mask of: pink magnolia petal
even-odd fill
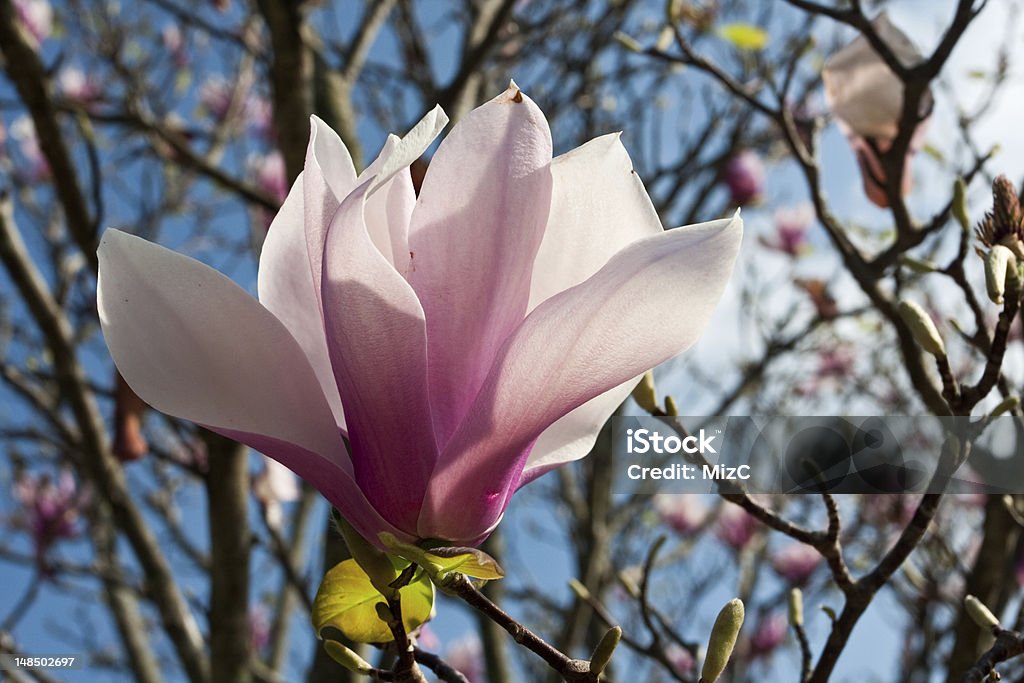
[[[98,309],[106,343],[124,379],[141,398],[160,411],[212,427],[256,433],[300,446],[348,469],[348,463],[340,435],[317,378],[299,344],[276,317],[226,276],[200,262],[112,228],[104,233],[99,249]]]
[[[203,425],[226,437],[247,445],[281,463],[319,491],[329,503],[335,507],[345,519],[355,527],[363,537],[377,544],[378,534],[385,531],[395,534],[399,539],[409,542],[416,540],[413,536],[397,528],[387,521],[375,510],[353,478],[350,472],[336,463],[295,444],[259,434]]]
[[[365,210],[367,230],[378,249],[395,267],[399,272],[404,274],[408,267],[409,259],[408,235],[412,214],[416,199],[411,176],[407,168],[403,168],[383,183],[379,189],[368,197]],[[390,135],[378,159],[360,177],[369,177],[383,168],[387,159],[393,156],[400,141],[396,136]]]
[[[659,217],[620,140],[619,133],[599,137],[553,160],[551,166],[552,194],[548,225],[534,263],[530,301],[531,310],[547,298],[581,282],[595,273],[616,253],[631,242],[663,231]]]
[[[100,270],[97,299],[100,319],[107,345],[123,377],[141,398],[158,410],[197,423],[273,457],[319,490],[358,529],[372,539],[383,530],[411,539],[376,513],[353,479],[352,466],[316,376],[298,343],[276,317],[225,276],[193,259],[116,230],[106,230],[99,248]]]
[[[420,518],[419,535],[458,541],[476,537],[500,517],[521,474],[530,448],[545,428],[576,407],[692,346],[704,329],[726,285],[739,248],[743,222],[737,217],[673,230],[639,240],[621,251],[590,279],[540,304],[506,342],[471,412],[440,456]]]
[[[611,389],[579,406],[544,430],[532,448],[521,478],[516,487],[520,487],[563,464],[583,458],[591,451],[602,428],[614,412],[630,394],[641,377],[635,377]]]
[[[822,72],[827,106],[849,132],[859,136],[891,139],[896,137],[903,104],[904,90],[902,81],[894,74],[865,37],[859,36],[848,45],[828,58]],[[871,23],[874,29],[903,65],[911,67],[923,61],[921,54],[905,34],[889,20],[887,13],[883,12]],[[931,109],[931,94],[922,100],[922,107],[926,110]]]
[[[520,323],[528,307],[532,264],[542,238],[550,205],[551,136],[541,110],[513,85],[503,94],[465,116],[441,144],[429,165],[413,215],[409,238],[411,256],[408,277],[426,311],[431,396],[439,445],[444,443],[466,413],[504,339]]]
[[[341,201],[355,188],[356,175],[350,154],[338,135],[318,117],[311,116],[311,131],[306,157],[303,182],[305,234],[309,263],[315,294],[319,300],[321,290],[322,264],[325,239],[331,220]]]
[[[360,179],[376,176],[369,191],[371,195],[384,185],[396,174],[409,166],[422,155],[447,124],[449,120],[442,108],[438,105],[425,115],[405,136],[396,140],[386,156],[383,152],[378,159],[379,163],[375,162],[360,175]]]
[[[375,247],[366,229],[363,212],[365,196],[373,181],[367,181],[345,199],[335,216],[327,238],[323,278],[323,300],[330,355],[346,415],[356,480],[376,509],[396,526],[414,531],[420,506],[437,455],[427,389],[426,328],[423,311],[412,288]]]
[[[338,425],[344,430],[344,415],[328,353],[320,307],[310,267],[305,235],[303,203],[304,199],[303,174],[300,174],[271,225],[265,239],[260,257],[258,277],[259,301],[283,323],[302,348],[317,376],[321,389],[329,404]]]
[[[554,160],[551,166],[553,187],[549,224],[535,261],[531,291],[530,310],[547,298],[583,281],[599,270],[615,253],[638,239],[663,232],[660,219],[617,133],[597,138]],[[632,379],[577,408],[554,423],[541,435],[531,452],[522,484],[561,464],[581,458],[590,451],[602,426],[635,386],[638,378]]]

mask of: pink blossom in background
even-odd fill
[[[49,0],[13,0],[15,14],[31,39],[35,42],[37,46],[51,35],[53,28],[53,11]]]
[[[441,648],[441,641],[430,627],[429,623],[425,623],[420,627],[415,635],[418,646],[428,651],[435,652]]]
[[[739,206],[745,206],[760,199],[764,190],[765,170],[760,157],[754,152],[750,150],[745,150],[736,155],[727,163],[724,174],[724,181],[730,193],[730,203]]]
[[[667,657],[676,673],[687,678],[694,672],[696,662],[691,652],[675,643],[670,643],[665,649]]]
[[[376,543],[385,530],[403,540],[439,539],[458,544],[478,544],[497,526],[515,490],[549,470],[587,454],[601,427],[646,370],[685,350],[701,335],[732,271],[743,228],[739,217],[665,231],[617,134],[606,135],[552,160],[549,126],[539,108],[513,84],[505,93],[463,117],[434,153],[417,197],[409,170],[448,121],[437,107],[404,138],[390,136],[380,156],[359,176],[339,136],[314,116],[305,167],[266,235],[259,266],[259,302],[222,275],[196,261],[110,228],[101,240],[98,306],[105,338],[121,374],[137,394],[157,410],[196,422],[273,457],[317,488],[362,535]]]
[[[10,130],[11,138],[16,141],[25,163],[17,165],[17,169],[29,183],[37,183],[49,179],[51,172],[49,164],[41,149],[33,121],[27,116],[18,117],[11,125]]]
[[[904,98],[903,83],[871,45],[867,38],[862,35],[827,59],[822,72],[826,102],[850,143],[860,167],[865,195],[881,209],[890,205],[884,188],[888,179],[878,155],[889,150],[898,134]],[[872,23],[873,28],[904,66],[912,67],[923,61],[921,54],[907,36],[889,20],[887,13],[881,12]],[[912,189],[911,159],[923,143],[933,103],[932,95],[929,91],[921,100],[920,121],[915,129],[905,158],[903,176],[900,180],[900,194],[906,196]]]
[[[283,465],[272,459],[264,457],[264,468],[252,478],[253,492],[258,502],[264,507],[267,524],[276,529],[281,527],[283,520],[282,504],[299,500],[300,490],[296,476]]]
[[[247,122],[252,131],[265,140],[272,140],[274,134],[272,120],[272,106],[267,98],[251,92],[246,103],[245,111]]]
[[[778,648],[785,640],[789,626],[787,617],[779,612],[761,619],[749,642],[751,658],[768,656]]]
[[[90,497],[87,491],[80,491],[70,470],[62,469],[55,480],[47,473],[34,475],[24,472],[19,474],[14,483],[14,497],[21,507],[16,520],[19,526],[29,532],[32,538],[38,565],[44,571],[47,567],[46,556],[52,546],[60,540],[76,538],[80,534],[79,517]]]
[[[919,497],[912,494],[880,494],[870,496],[860,508],[864,521],[875,526],[895,526],[901,528],[905,527],[913,517],[919,502]]]
[[[232,99],[235,93],[234,85],[220,76],[213,76],[206,79],[200,87],[199,92],[200,103],[211,116],[219,121],[223,120],[229,113],[232,103]]]
[[[264,193],[279,201],[283,201],[288,193],[288,185],[284,159],[279,151],[275,150],[268,154],[251,157],[249,161],[249,165],[255,177],[256,186]]]
[[[691,495],[681,495],[659,494],[653,498],[654,507],[662,522],[680,534],[688,534],[700,528],[707,516],[708,512],[707,508],[697,496]]]
[[[844,379],[852,373],[855,360],[854,351],[848,346],[836,346],[822,351],[818,358],[818,365],[816,374],[819,379],[829,378],[836,379]]]
[[[271,617],[268,608],[262,603],[256,603],[250,609],[248,615],[249,637],[249,646],[252,653],[258,654],[265,650],[270,641],[271,633]]]
[[[78,67],[72,66],[64,66],[58,74],[57,81],[61,93],[69,99],[85,103],[93,102],[101,97],[101,85],[91,76]]]
[[[161,37],[164,48],[170,53],[175,64],[179,68],[183,68],[187,66],[189,61],[188,54],[185,48],[184,37],[178,24],[169,23],[164,26],[161,33]]]
[[[447,663],[465,676],[469,683],[485,683],[485,674],[482,645],[476,634],[469,633],[449,645],[445,653],[444,658]]]
[[[714,527],[715,535],[724,543],[735,550],[742,550],[754,537],[758,530],[759,522],[742,508],[732,503],[723,502]]]
[[[771,557],[771,564],[774,570],[791,584],[802,585],[811,577],[823,559],[819,552],[811,546],[801,543],[790,543]]]
[[[856,358],[855,353],[851,347],[843,345],[828,348],[819,352],[817,363],[813,376],[795,388],[798,395],[809,396],[815,394],[827,383],[840,383],[852,375]]]
[[[773,238],[762,240],[763,244],[769,248],[779,251],[793,257],[799,256],[806,245],[808,231],[814,223],[815,217],[814,207],[809,203],[805,202],[791,207],[781,207],[775,211],[774,218],[775,234]]]

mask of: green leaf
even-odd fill
[[[478,549],[469,547],[444,547],[431,550],[426,553],[431,562],[441,567],[443,571],[460,573],[476,579],[495,580],[504,578],[504,572],[495,559],[486,553]]]
[[[315,597],[311,618],[318,637],[325,627],[335,628],[352,641],[363,643],[383,643],[392,641],[393,637],[387,623],[378,616],[376,604],[386,602],[384,596],[374,588],[369,578],[354,560],[349,559],[340,563],[327,572]],[[399,590],[402,612],[402,620],[407,631],[411,631],[430,619],[433,607],[434,589],[426,574],[420,571],[413,578],[410,583]]]
[[[747,23],[730,23],[719,26],[716,31],[719,37],[731,43],[739,50],[752,51],[758,51],[767,46],[769,39],[769,34],[762,28]]]
[[[479,549],[467,547],[442,547],[427,549],[400,541],[390,533],[382,532],[378,539],[393,553],[422,567],[435,583],[445,583],[448,574],[460,573],[473,578],[488,580],[502,579],[505,573],[493,558]]]
[[[944,161],[944,156],[942,152],[937,148],[927,143],[922,150],[931,157],[940,163]]]

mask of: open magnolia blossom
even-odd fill
[[[859,163],[865,193],[871,201],[881,208],[890,206],[885,191],[886,173],[878,157],[878,152],[884,153],[890,148],[898,133],[904,98],[904,84],[872,46],[866,37],[862,35],[828,58],[823,69],[826,103],[849,140]],[[923,62],[923,57],[907,36],[890,21],[886,12],[882,12],[872,23],[874,30],[900,63],[909,68]],[[902,196],[906,196],[912,189],[912,178],[909,168],[912,157],[923,144],[933,100],[930,91],[921,99],[920,122],[913,132],[900,184]]]
[[[478,543],[494,529],[516,489],[562,463],[585,456],[601,427],[645,371],[690,347],[704,329],[732,271],[743,229],[739,216],[665,232],[617,134],[603,136],[553,160],[549,127],[538,107],[513,84],[502,95],[466,115],[437,148],[417,198],[408,171],[448,121],[438,107],[403,138],[389,137],[378,159],[359,175],[338,136],[314,116],[305,165],[269,230],[259,264],[259,302],[223,275],[198,262],[117,230],[107,230],[100,245],[99,313],[108,347],[127,382],[149,405],[248,444],[285,465],[318,489],[364,537],[380,544],[378,533],[387,532],[406,542],[432,538],[464,545]]]

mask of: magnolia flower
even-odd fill
[[[31,40],[38,46],[51,35],[53,28],[53,11],[49,0],[13,0],[15,14]]]
[[[169,23],[162,28],[161,35],[161,39],[164,47],[172,56],[175,65],[179,68],[183,68],[188,65],[189,57],[187,50],[185,48],[184,37],[180,28],[177,24]]]
[[[799,256],[806,244],[807,232],[813,224],[815,217],[814,207],[805,202],[792,207],[781,207],[774,213],[775,235],[773,240],[762,239],[762,243],[769,248],[779,251],[793,257]]]
[[[718,515],[715,528],[715,534],[721,541],[735,550],[742,550],[753,538],[758,530],[756,519],[742,508],[733,504],[723,504]]]
[[[60,70],[57,79],[60,90],[69,99],[85,103],[90,103],[100,98],[102,92],[100,84],[92,76],[75,66],[66,66]]]
[[[89,500],[88,492],[79,490],[74,478],[69,470],[63,468],[55,481],[47,473],[34,476],[23,472],[19,474],[14,483],[14,497],[22,506],[17,519],[18,524],[31,534],[38,566],[44,570],[47,566],[46,556],[50,548],[59,540],[76,538],[80,532],[78,521],[81,509]]]
[[[872,202],[883,209],[890,204],[884,190],[888,179],[877,155],[888,150],[897,136],[904,98],[904,85],[864,36],[860,36],[826,60],[822,74],[827,104],[850,142],[859,163],[865,193]],[[907,36],[889,20],[887,13],[881,12],[871,26],[900,63],[912,68],[924,59]],[[920,121],[913,132],[900,185],[903,197],[911,191],[912,182],[909,166],[912,156],[922,144],[933,102],[930,90],[921,100]]]
[[[548,125],[537,106],[513,84],[502,95],[466,115],[437,148],[416,198],[408,170],[448,121],[436,107],[405,138],[390,137],[379,157],[359,176],[340,138],[315,116],[305,166],[269,230],[259,263],[259,302],[222,275],[192,259],[116,230],[106,230],[99,249],[98,309],[107,343],[124,378],[149,405],[240,441],[281,462],[319,490],[363,536],[376,543],[385,530],[402,540],[433,539],[476,545],[495,528],[516,489],[557,466],[587,454],[601,426],[647,370],[694,344],[726,285],[738,250],[743,223],[736,217],[665,232],[617,134],[603,136],[553,160]]]
[[[729,161],[724,171],[724,181],[729,190],[731,202],[739,206],[744,206],[760,198],[764,188],[765,170],[760,158],[754,151],[746,150],[741,152]]]
[[[262,603],[256,603],[249,609],[247,618],[249,633],[249,645],[250,651],[257,654],[261,652],[269,645],[271,636],[271,620],[269,612],[266,606]]]
[[[447,649],[445,655],[445,661],[452,667],[461,673],[471,683],[484,683],[485,677],[482,643],[474,633],[469,633],[451,644]]]
[[[784,642],[788,629],[788,619],[784,614],[776,613],[761,619],[754,633],[750,637],[749,646],[750,650],[749,654],[751,658],[763,657],[769,655]]]
[[[51,171],[48,161],[43,153],[33,121],[27,116],[18,117],[10,126],[10,135],[17,143],[24,160],[19,166],[19,170],[23,173],[26,180],[34,183],[46,180],[50,177]]]
[[[288,192],[287,176],[283,157],[279,151],[275,150],[265,155],[258,155],[250,157],[248,164],[255,177],[255,184],[262,192],[279,201],[283,201]]]
[[[219,121],[227,117],[230,112],[235,92],[235,85],[229,82],[220,76],[212,76],[205,80],[200,87],[199,94],[200,103],[211,116]]]
[[[263,470],[253,477],[252,482],[253,492],[256,498],[264,508],[268,526],[275,528],[280,528],[283,516],[281,504],[294,501],[299,498],[300,490],[294,474],[283,465],[272,459],[265,457]]]
[[[813,547],[800,543],[793,543],[788,545],[774,555],[771,559],[771,564],[774,570],[791,584],[802,585],[809,579],[820,564],[822,560],[820,553]]]
[[[696,662],[692,653],[688,650],[675,643],[670,643],[665,649],[665,655],[674,670],[678,675],[686,677],[690,676],[693,672]]]
[[[654,506],[662,522],[680,534],[688,534],[698,529],[702,524],[707,516],[707,509],[699,499],[691,495],[681,495],[659,494],[654,497]]]

